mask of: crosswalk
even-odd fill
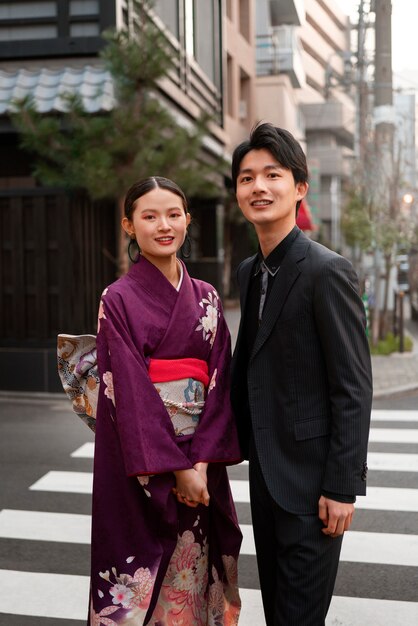
[[[372,426],[370,438],[368,495],[358,498],[354,526],[344,539],[335,593],[327,620],[327,626],[416,626],[418,622],[418,411],[374,410],[372,417]],[[13,624],[43,624],[47,626],[81,626],[86,620],[88,597],[88,548],[90,540],[91,519],[86,504],[92,491],[92,461],[95,446],[91,440],[71,450],[66,459],[50,467],[27,485],[27,500],[32,507],[6,508],[0,509],[0,546],[3,551],[18,555],[27,554],[26,567],[21,566],[2,567],[0,560],[0,625]],[[231,485],[243,533],[243,541],[240,562],[241,593],[243,604],[240,626],[264,626],[264,622],[258,578],[249,504],[248,465],[244,463],[230,470]],[[53,510],[57,498],[61,498],[59,510]],[[68,558],[66,567],[60,567],[64,558]],[[41,568],[35,556],[43,559]],[[68,508],[62,505],[68,498]],[[23,493],[20,502],[26,502]],[[33,553],[33,562],[28,562]]]

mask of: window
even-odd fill
[[[239,5],[239,28],[240,32],[248,42],[250,38],[250,0],[240,0]]]
[[[220,89],[221,84],[221,40],[220,7],[218,1],[206,2],[199,0],[194,0],[194,55],[200,66],[211,81]]]
[[[233,97],[234,93],[233,84],[234,74],[233,59],[229,54],[227,57],[227,77],[226,75],[227,83],[227,112],[229,116],[234,117],[234,102]]]
[[[58,36],[57,27],[52,25],[42,25],[36,26],[28,25],[30,26],[8,27],[0,27],[0,41],[16,41],[25,40],[48,39],[53,39]]]
[[[70,37],[92,37],[100,35],[99,27],[98,23],[92,23],[87,22],[85,23],[75,23],[70,25]]]
[[[245,122],[249,116],[250,86],[250,78],[242,68],[240,68],[240,88],[239,105],[239,109],[238,114],[240,121]]]
[[[5,20],[9,19],[12,20],[18,18],[31,18],[54,17],[57,15],[57,7],[55,1],[46,1],[44,2],[10,2],[0,5],[0,19]]]
[[[154,8],[155,8],[155,11],[173,35],[178,39],[179,37],[179,13],[178,0],[156,0]]]
[[[194,56],[194,6],[193,0],[185,0],[184,8],[185,12],[185,47],[186,51],[190,56]]]
[[[99,14],[99,4],[98,0],[70,0],[69,11],[70,16],[95,15]]]

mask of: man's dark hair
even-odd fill
[[[233,153],[232,162],[232,178],[233,186],[236,191],[238,177],[241,163],[246,154],[252,150],[265,149],[269,151],[282,167],[291,170],[296,184],[308,182],[308,171],[306,157],[299,143],[290,132],[282,128],[276,127],[269,123],[263,123],[254,127],[251,132],[249,139],[243,142],[236,147]],[[297,209],[300,203],[299,200]]]

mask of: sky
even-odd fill
[[[394,82],[418,91],[418,4],[417,0],[392,0],[392,65],[394,78]],[[355,22],[358,10],[359,0],[337,0],[343,11],[352,16]]]

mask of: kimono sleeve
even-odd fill
[[[99,367],[104,394],[113,404],[111,408],[119,438],[127,475],[156,474],[191,468],[192,464],[176,444],[174,430],[166,409],[157,391],[149,378],[145,356],[134,343],[127,323],[122,300],[119,294],[108,294],[102,300],[101,307],[100,330],[97,337]]]
[[[219,315],[216,334],[210,354],[208,364],[210,381],[204,409],[200,417],[199,424],[195,432],[192,445],[190,458],[194,464],[200,461],[207,462],[239,463],[242,457],[239,446],[236,425],[230,401],[230,383],[231,345],[230,334],[223,314],[221,304],[218,296]]]

